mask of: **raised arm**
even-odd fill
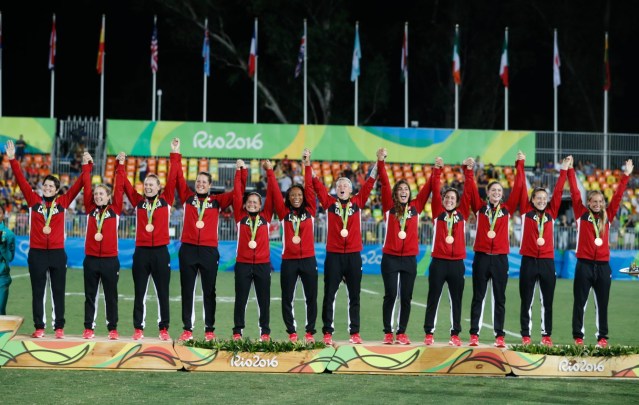
[[[464,193],[469,199],[469,204],[473,212],[477,212],[481,207],[483,203],[479,195],[479,191],[475,182],[473,169],[474,165],[474,159],[470,157],[463,161],[465,178],[464,189]]]
[[[552,197],[548,207],[551,214],[554,218],[556,217],[561,204],[562,196],[565,183],[567,175],[567,171],[572,161],[572,156],[569,156],[563,159],[559,176],[554,188]]]
[[[171,145],[172,151],[170,155],[170,160],[169,175],[163,193],[162,193],[164,198],[170,206],[172,206],[175,198],[175,194],[177,179],[177,175],[179,170],[181,170],[181,154],[179,153],[180,147],[180,142],[179,138],[173,138]]]
[[[233,193],[233,209],[234,217],[236,222],[240,221],[243,215],[243,209],[242,205],[243,195],[245,190],[242,184],[242,172],[239,177],[236,173],[234,184]],[[243,160],[239,159],[236,162],[236,170],[241,172],[245,170],[245,164]]]
[[[434,198],[435,192],[439,195],[440,185],[439,177],[443,166],[443,160],[441,157],[437,157],[435,163],[435,169],[431,174],[427,182],[424,183],[421,188],[416,197],[416,206],[418,213],[422,212],[430,196],[432,190]],[[434,183],[439,183],[435,186],[437,187],[436,191]],[[440,197],[440,204],[441,202],[441,195]]]
[[[378,158],[377,165],[378,178],[380,182],[381,186],[381,192],[382,212],[388,212],[393,208],[394,204],[393,200],[392,191],[386,170],[385,165],[385,160],[386,156],[384,148],[379,148],[377,154]]]
[[[431,203],[433,220],[440,214],[444,211],[443,206],[441,192],[440,193],[441,185],[441,169],[443,166],[443,158],[437,157],[434,166],[427,183],[426,182],[422,188],[422,191],[428,183],[432,189],[432,199]],[[420,203],[421,209],[422,211],[425,204],[425,200],[424,203]]]
[[[181,160],[182,156],[180,152],[171,153],[171,158],[175,153],[181,163],[177,165],[176,180],[176,186],[180,200],[184,203],[186,200],[193,192],[189,187],[186,181],[182,167]]]
[[[317,205],[315,192],[313,186],[313,171],[311,166],[310,157],[310,149],[304,149],[302,163],[303,161],[305,182],[304,187],[304,195],[308,210],[312,216],[316,216],[317,209]]]
[[[93,196],[92,185],[91,180],[91,176],[86,176],[82,175],[83,183],[83,187],[84,191],[83,193],[83,197],[85,209],[87,213],[91,212],[95,208],[95,204]],[[89,155],[89,167],[90,165],[89,173],[92,173],[93,161],[90,155],[86,151],[85,154]]]
[[[268,160],[263,161],[263,168],[265,169],[267,176],[267,202],[270,198],[271,202],[271,205],[274,209],[279,219],[283,219],[287,214],[285,205],[280,188],[274,173],[272,163]]]
[[[89,181],[90,181],[92,166],[89,162],[90,155],[85,152],[82,159],[82,171],[81,176],[77,178],[69,189],[68,192],[61,196],[56,200],[58,204],[64,207],[68,207],[71,203],[77,196],[82,189],[84,185],[84,181],[83,177],[89,177]]]
[[[629,177],[632,173],[634,169],[633,163],[631,159],[626,161],[625,166],[624,173],[622,177],[618,187],[610,203],[607,208],[607,214],[610,222],[615,217],[626,187]]]
[[[580,191],[578,187],[574,168],[571,166],[568,170],[567,176],[568,178],[573,210],[575,218],[579,218],[583,213],[587,211],[583,203]]]
[[[33,190],[31,186],[27,181],[23,174],[20,162],[15,159],[15,146],[12,140],[8,140],[6,143],[5,152],[10,161],[10,164],[17,183],[29,206],[31,206],[41,200],[40,196]]]
[[[458,209],[459,212],[463,215],[465,219],[469,218],[470,213],[471,195],[477,191],[476,187],[466,187],[471,184],[474,186],[474,182],[467,184],[465,182],[464,186],[463,191]],[[467,169],[473,172],[475,163],[472,158],[464,161],[467,164],[463,167],[465,171]]]

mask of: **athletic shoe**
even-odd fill
[[[475,334],[472,334],[470,335],[469,346],[478,346],[479,344],[479,336]]]
[[[85,329],[82,336],[83,339],[93,339],[95,336],[94,331],[91,329]]]
[[[310,332],[306,332],[305,337],[305,342],[308,343],[312,344],[315,343],[315,340],[312,333]]]
[[[531,338],[528,336],[522,336],[522,345],[526,346],[531,344]]]
[[[349,342],[352,344],[362,344],[363,342],[361,338],[359,333],[354,333],[350,335]]]
[[[603,338],[599,338],[596,347],[599,348],[606,348],[608,345],[607,339]]]
[[[449,345],[452,346],[456,346],[458,347],[462,345],[462,343],[460,339],[457,335],[451,335],[449,342]]]
[[[574,344],[579,346],[583,346],[584,344],[583,338],[575,338],[574,340]]]
[[[323,342],[327,345],[333,345],[332,334],[328,332],[325,332],[323,338]]]
[[[140,340],[144,338],[143,329],[135,329],[132,338],[134,340]]]
[[[400,344],[405,345],[411,344],[411,342],[408,336],[407,335],[402,333],[403,334],[397,334],[397,338],[395,342],[396,344]]]
[[[552,347],[553,345],[553,344],[552,340],[550,336],[543,336],[541,340],[541,344],[548,347]]]
[[[503,336],[500,336],[496,337],[494,344],[495,347],[500,348],[505,348],[506,346]]]
[[[34,338],[41,338],[45,337],[45,329],[37,329],[32,333],[31,337]]]
[[[232,338],[234,341],[238,341],[242,339],[242,335],[238,333],[234,333],[232,337]]]
[[[59,329],[55,329],[55,338],[58,339],[64,339],[65,335],[64,336],[64,332],[62,328],[57,328]]]
[[[425,335],[424,344],[429,346],[434,344],[434,339],[433,334],[427,334]]]
[[[297,333],[293,333],[289,334],[289,341],[293,343],[296,343],[298,341],[298,337]]]
[[[114,330],[109,331],[108,335],[108,339],[111,340],[117,340],[119,339],[119,335],[118,331],[114,329]]]
[[[178,340],[179,341],[188,341],[193,340],[193,336],[192,332],[188,330],[184,330],[180,336]]]
[[[266,333],[265,333],[260,336],[260,341],[263,342],[267,342],[271,341],[270,335]]]
[[[170,341],[171,339],[167,329],[165,328],[159,330],[159,339],[163,341]]]
[[[207,341],[208,342],[213,340],[216,339],[216,336],[214,332],[212,331],[209,331],[205,332],[205,341]]]
[[[394,337],[392,333],[387,333],[384,335],[383,344],[393,344],[394,342]]]

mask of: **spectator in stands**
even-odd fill
[[[143,183],[146,177],[148,169],[148,164],[147,160],[144,156],[138,166],[139,180],[139,181]]]
[[[433,345],[438,308],[444,284],[448,283],[451,324],[449,346],[461,346],[461,341],[458,336],[461,331],[461,313],[462,299],[465,281],[464,277],[465,271],[464,260],[466,256],[466,239],[465,235],[466,221],[470,213],[470,197],[467,193],[473,190],[469,187],[465,188],[464,195],[460,198],[459,190],[449,187],[444,189],[443,196],[440,192],[441,180],[440,180],[443,163],[442,158],[437,158],[431,180],[433,196],[432,200],[433,222],[433,238],[432,259],[429,269],[429,287],[424,328],[426,334],[423,342],[427,345]],[[468,163],[467,169],[472,170],[472,158]]]
[[[558,234],[558,243],[557,248],[560,250],[567,250],[568,248],[569,228],[571,224],[568,222],[567,215],[563,214],[559,218],[557,222],[557,226],[559,227]]]
[[[431,193],[431,179],[424,183],[415,199],[411,199],[411,192],[408,182],[402,179],[397,181],[391,190],[390,184],[385,166],[385,160],[387,156],[387,150],[381,147],[377,152],[377,169],[382,189],[381,198],[383,215],[387,231],[382,250],[381,271],[384,284],[384,296],[382,308],[383,328],[384,335],[383,344],[390,344],[396,343],[406,345],[411,343],[406,331],[410,315],[412,296],[417,272],[417,268],[419,217]],[[399,298],[399,308],[395,310]],[[395,313],[397,313],[397,319],[393,319]],[[392,332],[397,332],[395,337]]]
[[[531,342],[531,330],[532,324],[531,317],[533,301],[536,286],[539,286],[541,297],[541,345],[552,346],[552,309],[556,280],[556,274],[554,258],[554,223],[560,207],[568,167],[572,162],[572,155],[563,160],[559,177],[555,186],[550,203],[548,199],[548,192],[543,188],[533,188],[529,200],[525,182],[521,187],[519,199],[520,203],[522,229],[523,233],[521,243],[520,253],[522,257],[520,270],[519,287],[521,301],[520,314],[520,320],[522,344],[528,346]]]
[[[324,343],[329,345],[333,343],[332,336],[334,329],[334,306],[337,293],[341,282],[345,281],[348,292],[349,329],[350,343],[361,344],[360,329],[360,294],[362,275],[362,258],[360,254],[363,248],[361,229],[361,213],[374,186],[377,173],[377,165],[375,165],[369,178],[358,194],[354,195],[352,182],[346,178],[339,178],[335,183],[336,197],[331,196],[324,185],[317,178],[313,178],[313,185],[322,207],[326,210],[327,220],[327,231],[326,254],[324,272],[324,294],[322,314],[323,323]]]
[[[491,281],[493,297],[493,312],[495,340],[494,346],[501,348],[505,347],[504,332],[506,287],[508,279],[508,255],[509,251],[510,217],[517,208],[520,189],[525,182],[523,160],[525,156],[519,151],[516,162],[517,174],[515,180],[515,186],[506,202],[502,202],[503,188],[497,180],[487,185],[488,202],[481,199],[474,181],[472,166],[472,158],[467,158],[463,165],[467,166],[465,172],[465,192],[469,193],[472,208],[477,218],[477,228],[474,249],[475,253],[472,266],[473,276],[473,295],[471,309],[470,346],[477,346],[479,342],[479,334],[482,324],[484,303],[488,282]],[[468,187],[472,188],[466,191]]]
[[[478,174],[477,186],[479,194],[479,197],[484,201],[487,197],[487,191],[486,189],[489,183],[489,180],[485,173],[478,171],[479,175]]]
[[[279,187],[281,191],[282,196],[285,197],[288,190],[293,184],[292,179],[287,173],[287,172],[283,170],[278,178]]]
[[[22,162],[24,158],[27,146],[27,144],[25,140],[24,139],[23,134],[19,134],[19,138],[15,143],[15,155],[16,159],[20,162]]]
[[[144,338],[144,334],[146,310],[146,298],[148,287],[149,277],[152,278],[157,294],[159,320],[158,324],[160,340],[167,341],[171,340],[168,330],[170,319],[169,294],[170,270],[170,257],[167,245],[169,244],[169,221],[170,209],[173,204],[178,170],[181,165],[179,154],[175,153],[180,141],[175,137],[171,143],[171,154],[168,180],[163,191],[158,175],[152,174],[147,175],[143,187],[143,194],[138,193],[133,187],[125,175],[124,180],[124,190],[129,200],[135,208],[136,214],[136,226],[135,249],[133,256],[132,273],[134,284],[134,302],[133,319],[134,329],[133,340],[140,340]],[[124,161],[118,161],[121,166]]]
[[[10,268],[9,263],[13,260],[15,253],[15,234],[4,225],[4,206],[0,206],[0,315],[6,315],[6,308],[9,292],[9,287],[11,283]]]
[[[82,188],[82,179],[77,179],[67,194],[59,195],[60,183],[57,177],[48,176],[44,179],[42,198],[34,191],[24,177],[19,163],[15,158],[16,147],[10,139],[6,145],[6,152],[17,182],[28,204],[30,213],[30,247],[28,255],[29,272],[32,290],[32,305],[35,330],[31,336],[35,338],[44,338],[46,321],[45,308],[45,290],[49,282],[53,303],[53,325],[56,338],[60,339],[64,338],[65,314],[65,295],[67,260],[64,248],[65,230],[65,212],[69,205],[76,197]],[[84,161],[83,175],[90,175],[87,156]]]
[[[116,172],[115,190],[112,192],[110,188],[103,184],[98,184],[92,191],[91,176],[87,175],[83,176],[84,186],[84,204],[87,209],[87,215],[84,268],[85,301],[84,306],[84,331],[82,337],[86,339],[94,339],[97,313],[97,302],[100,284],[102,284],[105,302],[108,339],[113,340],[119,339],[117,327],[119,317],[118,312],[118,285],[120,265],[118,254],[118,230],[122,208],[123,193],[125,172],[124,167],[125,155],[122,151],[116,158],[120,164],[117,165]],[[89,154],[90,167],[94,166],[93,161]]]
[[[267,196],[263,210],[261,196],[256,192],[251,192],[244,194],[245,188],[239,176],[235,176],[233,195],[233,208],[237,231],[237,255],[235,269],[235,293],[233,339],[240,340],[245,326],[245,314],[249,293],[252,285],[254,286],[258,307],[260,334],[260,341],[270,341],[270,299],[271,271],[269,237],[270,224],[272,217],[272,199],[270,195],[273,191],[270,186],[267,190]],[[245,170],[244,161],[239,161],[236,170]],[[263,165],[266,171],[272,169],[271,162],[266,161]]]
[[[312,169],[310,165],[310,151],[306,148],[303,153],[303,162],[305,178],[305,185],[295,184],[289,188],[283,199],[279,197],[280,193],[277,182],[273,173],[267,166],[268,188],[273,190],[270,195],[274,209],[282,225],[283,233],[282,241],[283,246],[280,279],[282,294],[282,314],[287,333],[291,342],[297,342],[298,338],[293,307],[298,278],[301,282],[304,292],[306,313],[305,342],[310,343],[314,342],[315,327],[317,315],[318,272],[314,246],[314,239],[316,200],[312,182]]]
[[[188,341],[193,339],[193,329],[195,317],[194,298],[198,276],[201,278],[204,314],[204,335],[206,342],[215,339],[216,285],[220,255],[218,249],[218,234],[220,210],[224,210],[232,204],[234,195],[232,191],[221,194],[211,194],[212,177],[207,171],[198,173],[195,183],[195,190],[191,190],[187,184],[181,165],[178,165],[177,186],[179,197],[183,203],[182,218],[183,228],[179,253],[183,332],[179,337],[179,341]],[[236,177],[245,175],[241,181],[246,182],[248,175],[246,171],[236,170]],[[178,145],[175,151],[177,157],[176,161],[181,161],[178,139]],[[236,168],[240,168],[243,162],[239,159],[236,163]]]
[[[611,283],[610,253],[609,242],[610,225],[616,214],[628,181],[634,169],[632,160],[626,160],[624,174],[620,180],[619,185],[610,203],[607,208],[603,193],[598,190],[591,190],[586,197],[586,207],[583,203],[574,170],[570,167],[568,175],[574,214],[577,219],[577,248],[575,252],[577,259],[573,289],[574,299],[572,322],[572,333],[576,345],[583,345],[584,331],[584,316],[590,290],[593,289],[597,314],[597,347],[608,347],[608,305]]]

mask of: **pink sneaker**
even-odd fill
[[[552,340],[550,336],[543,336],[541,340],[541,344],[548,347],[552,347],[553,345],[553,344]]]
[[[170,341],[171,339],[167,329],[165,328],[159,330],[159,339],[163,341]]]
[[[64,339],[65,337],[65,336],[64,332],[62,328],[57,328],[59,329],[55,329],[55,338],[58,339]]]
[[[45,329],[37,329],[32,333],[31,337],[34,338],[41,338],[45,337]]]
[[[270,335],[265,333],[260,336],[260,341],[263,342],[270,342],[271,340]]]
[[[479,336],[475,334],[471,334],[470,337],[469,346],[478,346],[479,344]]]
[[[141,340],[144,338],[143,329],[135,329],[133,334],[132,339],[138,341],[136,340]]]
[[[119,335],[118,331],[114,329],[114,330],[109,331],[108,335],[108,339],[111,340],[117,340],[119,339]]]
[[[305,337],[306,344],[307,343],[311,344],[315,343],[315,340],[312,333],[310,332],[306,332]]]
[[[522,345],[526,346],[531,344],[531,338],[528,336],[522,336]]]
[[[361,338],[359,333],[354,333],[350,335],[349,341],[350,343],[355,344],[362,344],[363,342]]]
[[[597,343],[596,347],[599,348],[606,348],[608,345],[607,339],[603,338],[600,338]]]
[[[95,337],[94,330],[90,329],[85,329],[82,336],[83,339],[92,339]]]
[[[434,343],[434,339],[433,334],[427,334],[425,335],[424,344],[428,346],[435,344]]]
[[[328,332],[325,332],[323,338],[323,342],[327,345],[333,345],[332,334]]]
[[[574,340],[574,344],[578,346],[583,346],[584,344],[583,338],[575,338]]]
[[[395,343],[398,344],[407,345],[411,344],[411,342],[409,338],[406,334],[402,333],[397,335]]]
[[[456,346],[458,347],[462,345],[462,343],[460,339],[457,335],[451,335],[449,342],[449,345],[452,346]]]
[[[178,340],[179,341],[189,341],[193,340],[193,336],[192,332],[188,330],[184,330],[180,336]],[[161,338],[162,337],[159,337],[163,340],[165,340]]]
[[[213,340],[216,339],[216,336],[214,332],[212,331],[209,331],[205,332],[205,341],[207,341],[208,342]]]
[[[232,337],[232,338],[234,341],[238,341],[242,339],[242,335],[238,333],[234,333]]]
[[[392,333],[386,333],[384,336],[383,342],[381,343],[386,344],[393,344],[394,342],[394,337]]]
[[[297,333],[293,333],[289,334],[289,341],[293,343],[296,343],[298,341],[298,337]]]
[[[499,336],[497,337],[496,338],[494,344],[495,347],[500,348],[505,348],[506,346],[505,341],[503,336]]]

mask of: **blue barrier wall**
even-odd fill
[[[613,271],[613,279],[635,279],[637,278],[619,273],[619,269],[627,267],[634,261],[639,261],[639,250],[617,250],[611,252],[610,264]],[[382,247],[377,245],[365,245],[362,254],[363,270],[364,274],[380,274],[380,267],[382,255]],[[556,251],[555,262],[558,277],[573,279],[576,260],[574,251]],[[84,238],[66,238],[65,247],[68,258],[68,267],[82,268],[84,256]],[[222,241],[218,247],[221,257],[218,271],[233,271],[236,257],[236,241]],[[135,247],[133,239],[120,239],[119,244],[119,256],[121,267],[130,269],[132,265],[132,258]],[[16,254],[11,266],[27,266],[27,256],[29,248],[29,240],[27,236],[16,237]],[[430,246],[420,245],[420,251],[417,258],[419,275],[426,275],[430,261]],[[271,262],[275,271],[280,271],[282,247],[280,242],[271,242]],[[508,274],[512,278],[518,278],[521,261],[521,256],[517,253],[512,253],[508,255],[510,269]],[[168,248],[171,258],[171,267],[174,271],[179,269],[178,254],[180,243],[176,241],[169,244]],[[326,253],[324,244],[316,244],[315,248],[319,271],[322,272]],[[465,261],[466,276],[471,276],[474,253],[471,249],[467,249],[467,257]]]

